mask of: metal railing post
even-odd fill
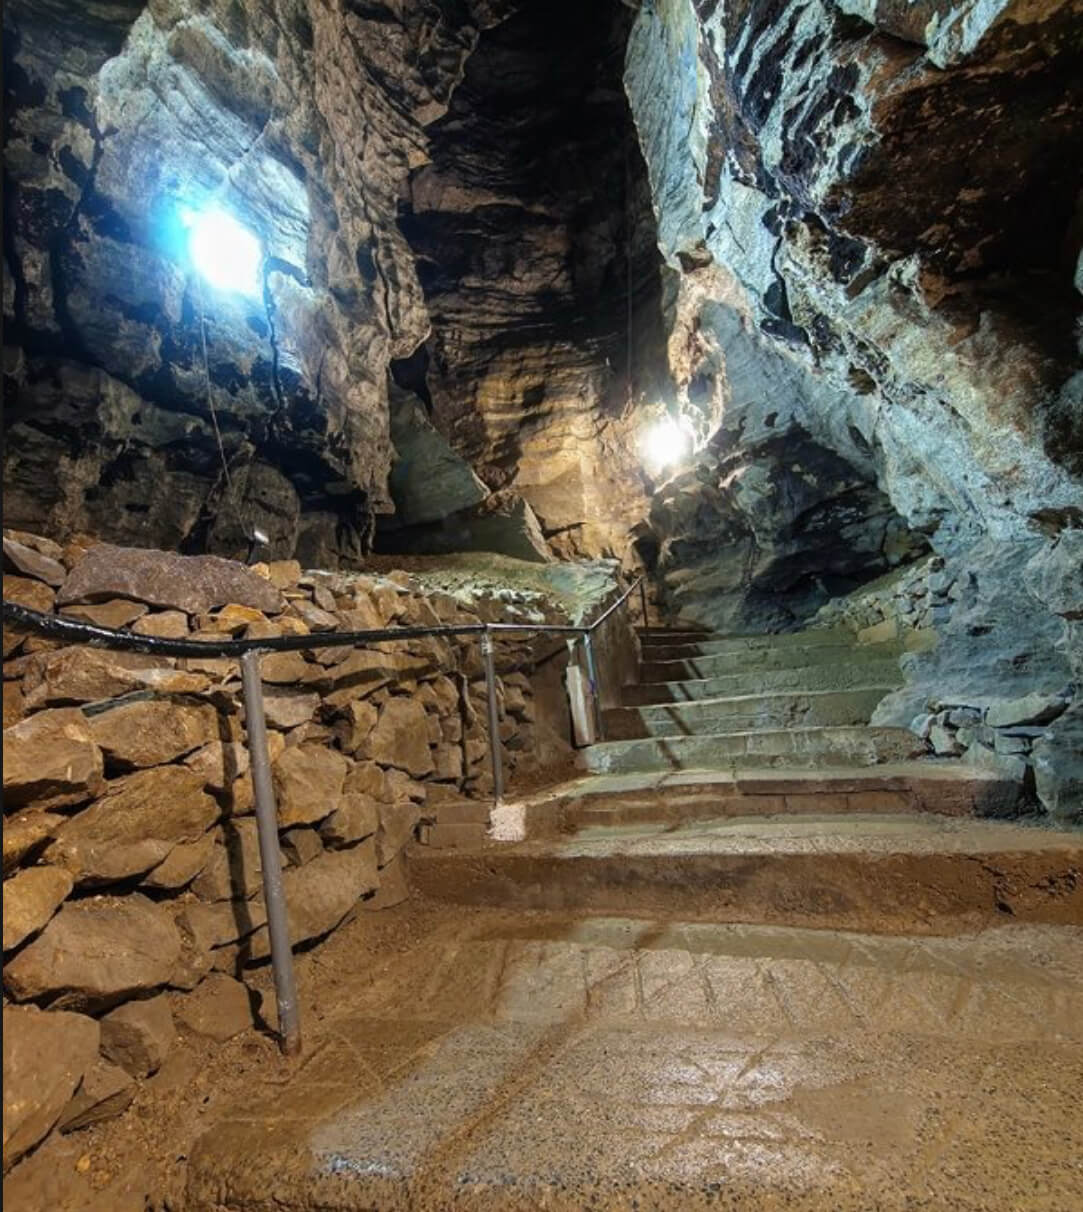
[[[645,630],[648,625],[648,603],[645,577],[641,577],[639,581],[639,585],[643,625]]]
[[[301,1050],[299,1011],[287,912],[283,887],[275,801],[271,777],[260,666],[261,657],[258,651],[248,650],[240,659],[246,718],[247,743],[250,754],[262,871],[262,877],[278,1015],[280,1046],[286,1056],[296,1056]]]
[[[594,716],[595,728],[598,740],[605,741],[605,732],[600,699],[600,689],[594,653],[592,633],[588,629],[583,636],[583,642],[586,659],[588,680],[590,685]]]
[[[487,628],[481,637],[481,651],[484,663],[488,705],[489,736],[494,785],[493,794],[495,807],[501,807],[504,789],[500,733],[499,726],[493,637]]]

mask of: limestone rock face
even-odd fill
[[[180,939],[169,913],[139,894],[116,898],[103,897],[66,903],[37,938],[24,947],[5,967],[5,982],[12,996],[20,1002],[49,995],[57,1006],[83,1008],[105,1005],[165,984],[180,954]]]
[[[3,1061],[4,1083],[3,1118],[3,1166],[5,1171],[46,1135],[57,1121],[86,1072],[98,1060],[99,1028],[96,1021],[80,1014],[46,1011],[31,1007],[5,1006],[3,1013]]]

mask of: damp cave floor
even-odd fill
[[[223,1108],[192,1150],[185,1207],[240,1212],[268,1209],[698,1209],[1083,1209],[1083,929],[1012,924],[956,937],[906,937],[790,928],[445,907],[435,910],[412,946],[380,961],[339,968],[335,995],[309,1020],[307,1046],[300,1062]]]

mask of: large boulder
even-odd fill
[[[57,1122],[86,1073],[97,1060],[99,1041],[99,1025],[93,1019],[74,1013],[43,1011],[35,1007],[6,1006],[3,1012],[3,1166],[5,1171],[45,1137]]]
[[[8,993],[19,1002],[50,996],[60,1008],[94,1008],[113,1004],[128,997],[152,990],[166,983],[180,955],[180,938],[169,912],[137,893],[121,897],[98,897],[66,903],[37,938],[30,942],[6,965],[4,976]]]
[[[336,809],[349,767],[348,760],[341,754],[322,745],[300,745],[287,748],[274,765],[273,775],[280,828],[285,828],[293,825],[311,823],[326,817]]]
[[[115,546],[103,542],[90,549],[75,566],[60,589],[58,597],[61,604],[99,601],[123,597],[155,606],[183,610],[190,614],[202,614],[216,607],[234,603],[266,613],[278,613],[284,604],[279,591],[269,582],[239,563],[214,556],[183,556],[171,552]]]
[[[416,698],[392,697],[382,705],[378,722],[369,739],[368,750],[371,757],[380,764],[403,770],[412,776],[419,777],[433,772],[434,764],[428,740],[428,723],[425,708]]]
[[[89,717],[89,726],[93,737],[108,759],[127,766],[146,767],[167,763],[213,740],[217,733],[217,713],[211,704],[204,702],[185,702],[162,698],[124,703]]]
[[[168,766],[139,771],[110,783],[104,796],[64,825],[46,853],[50,861],[70,870],[79,884],[103,884],[148,872],[162,862],[177,843],[197,842],[220,814],[216,802],[203,791],[202,778],[184,767]]]
[[[73,880],[69,872],[56,867],[42,866],[24,869],[3,884],[3,951],[11,950],[45,926],[72,890]]]
[[[51,807],[82,803],[98,794],[104,785],[102,755],[86,718],[79,709],[66,708],[39,712],[4,731],[3,789],[5,806],[9,808],[33,801],[37,807]]]

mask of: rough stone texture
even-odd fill
[[[156,699],[117,705],[91,716],[88,721],[91,734],[108,761],[130,767],[147,767],[167,763],[202,746],[217,734],[217,714],[212,704]]]
[[[199,693],[209,687],[208,679],[201,674],[178,670],[162,664],[161,659],[132,653],[106,652],[79,645],[34,655],[29,661],[24,679],[25,707],[28,711],[55,704],[92,702],[121,696],[130,692],[152,690],[165,694]]]
[[[375,833],[380,825],[382,812],[386,805],[380,805],[366,794],[346,792],[340,797],[338,808],[320,824],[319,835],[329,848],[338,848],[350,845]]]
[[[287,748],[274,765],[273,778],[280,827],[315,822],[330,814],[337,806],[349,766],[347,758],[333,750],[319,745],[300,745]]]
[[[231,603],[276,614],[282,607],[281,595],[270,583],[234,562],[214,556],[182,556],[164,551],[123,547],[104,543],[93,546],[75,566],[58,592],[60,604],[125,597],[148,605],[198,614]]]
[[[78,1090],[62,1114],[57,1126],[61,1132],[75,1131],[122,1114],[133,1101],[136,1091],[135,1085],[131,1078],[122,1068],[99,1058],[87,1071]]]
[[[3,822],[3,872],[5,876],[55,836],[58,829],[67,819],[63,816],[34,808],[28,812],[7,814]]]
[[[194,842],[177,844],[160,864],[149,872],[141,882],[142,886],[163,891],[178,891],[190,883],[208,864],[213,854],[216,840],[214,830]]]
[[[200,1035],[222,1043],[254,1025],[254,1017],[249,990],[239,981],[223,973],[212,972],[190,993],[172,997],[175,1018],[184,1026]]]
[[[421,818],[421,809],[414,803],[408,800],[403,800],[392,804],[380,804],[379,809],[380,828],[376,838],[376,851],[378,864],[382,867],[390,862],[412,838],[416,827]]]
[[[102,754],[95,741],[90,723],[81,711],[69,708],[40,712],[4,731],[3,791],[6,808],[10,808],[33,801],[40,809],[82,803],[101,791],[104,784]]]
[[[79,884],[102,884],[147,872],[163,861],[176,844],[197,841],[220,814],[216,804],[202,789],[202,780],[190,771],[173,765],[142,771],[110,782],[104,795],[58,830],[56,839],[47,852],[49,860],[70,870]]]
[[[422,776],[432,771],[434,765],[427,737],[427,717],[423,704],[412,698],[397,697],[389,699],[381,708],[379,720],[370,738],[368,747],[370,756],[385,766],[392,766],[414,776]]]
[[[46,1135],[57,1121],[86,1072],[96,1063],[99,1044],[99,1026],[94,1020],[78,1014],[41,1011],[37,1008],[5,1006],[3,1012],[3,1165],[5,1171]]]
[[[21,573],[55,587],[61,586],[67,575],[67,571],[61,562],[5,535],[3,539],[3,553],[5,560],[11,563]]]
[[[180,954],[180,939],[167,911],[137,893],[123,897],[103,897],[66,903],[37,938],[24,947],[5,967],[5,983],[12,996],[20,1002],[49,995],[57,1006],[82,1008],[106,1005],[165,984]]]
[[[144,1078],[158,1070],[172,1049],[175,1033],[168,995],[161,994],[153,998],[128,1002],[107,1014],[101,1021],[101,1049],[103,1056],[135,1077]]]
[[[21,871],[3,884],[3,950],[8,951],[45,926],[72,890],[74,881],[68,872],[56,867],[31,867]]]

